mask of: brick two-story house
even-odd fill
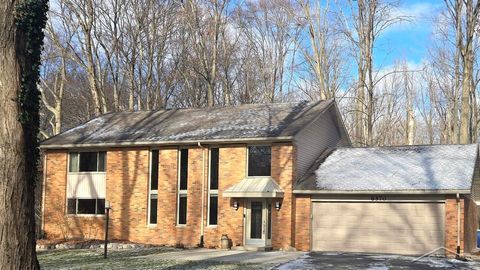
[[[467,154],[457,157],[458,149],[448,148],[446,153],[465,161],[430,177],[418,178],[418,181],[407,181],[408,175],[400,180],[386,173],[382,179],[368,180],[363,173],[375,166],[357,166],[366,159],[357,153],[348,154],[351,145],[335,102],[330,100],[311,103],[307,102],[193,109],[173,109],[156,111],[123,112],[106,114],[44,141],[40,146],[44,152],[43,230],[47,238],[99,238],[103,236],[105,202],[111,206],[110,238],[151,244],[218,247],[223,234],[228,235],[233,246],[260,249],[334,250],[403,253],[423,253],[441,244],[454,249],[459,246],[463,252],[471,249],[474,229],[476,225],[476,206],[470,198],[473,175],[477,154],[476,146],[463,146]],[[369,230],[368,224],[382,217],[389,219],[400,213],[401,218],[395,218],[396,227],[383,221]],[[451,185],[416,185],[439,180],[442,175],[453,178]],[[332,163],[340,162],[347,157],[360,158],[349,162],[342,168],[332,167]],[[392,235],[400,235],[399,239],[390,242],[399,248],[383,249]],[[399,184],[375,189],[382,180]],[[382,229],[401,230],[400,234],[390,233],[374,234]],[[424,241],[431,236],[435,240],[415,246],[414,241]],[[467,173],[457,175],[459,165],[466,169]],[[332,181],[332,170],[339,170],[338,177]],[[352,183],[356,171],[363,176]],[[354,238],[352,229],[364,237]]]

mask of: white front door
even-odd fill
[[[261,246],[267,246],[271,245],[271,203],[266,201],[265,199],[250,199],[247,201],[246,224],[246,231],[245,229],[246,237],[246,245]]]

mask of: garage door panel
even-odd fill
[[[371,252],[409,254],[421,254],[442,246],[444,242],[444,203],[385,203],[315,202],[313,206],[312,235],[313,250],[330,251]]]
[[[384,229],[386,228],[379,229],[367,228],[360,231],[362,232],[358,232],[358,228],[354,230],[350,230],[346,228],[337,228],[333,229],[325,228],[324,233],[315,233],[313,238],[324,238],[331,239],[337,237],[371,237],[369,238],[377,237],[381,237],[381,239],[385,241],[389,239],[407,238],[410,237],[418,240],[426,237],[431,238],[437,238],[443,234],[443,231],[437,230],[410,230],[404,229],[400,230]]]

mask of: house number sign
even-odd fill
[[[387,196],[385,195],[372,195],[371,197],[371,201],[376,202],[383,201],[387,201]]]

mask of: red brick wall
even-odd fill
[[[287,249],[293,247],[295,242],[295,219],[293,218],[295,215],[295,202],[293,199],[293,180],[295,176],[295,163],[294,159],[295,155],[295,147],[288,143],[277,143],[272,145],[272,162],[271,167],[272,173],[272,177],[280,186],[284,192],[284,197],[280,200],[282,205],[279,211],[272,209],[272,248],[277,249]]]
[[[159,150],[158,225],[147,225],[148,209],[149,150],[145,148],[124,148],[108,149],[107,153],[106,200],[111,202],[110,238],[117,239],[171,245],[196,246],[200,243],[201,225],[202,183],[204,179],[204,241],[206,247],[219,247],[221,234],[228,234],[234,246],[243,245],[243,233],[244,227],[243,214],[245,201],[241,199],[223,198],[222,194],[224,190],[242,180],[246,173],[247,145],[220,146],[219,183],[218,197],[219,196],[218,226],[207,226],[208,186],[208,148],[193,147],[189,148],[189,169],[187,199],[187,224],[183,226],[176,226],[177,215],[178,148],[163,148]],[[45,231],[48,238],[68,238],[72,237],[103,238],[104,217],[65,216],[67,169],[67,151],[51,151],[46,153],[47,161],[45,200]],[[272,150],[272,171],[276,180],[287,190],[292,190],[291,182],[293,171],[293,160],[283,155],[291,155],[292,147],[285,145],[275,145]],[[277,247],[292,245],[293,223],[291,219],[292,208],[291,195],[288,193],[281,209],[273,219],[274,226],[284,226],[278,233],[287,233],[279,237],[274,242]],[[239,201],[239,210],[233,209],[233,201]],[[201,173],[205,171],[205,179]],[[67,224],[62,227],[58,224]],[[205,169],[201,170],[204,163]]]
[[[227,198],[222,196],[224,191],[231,186],[241,181],[246,176],[246,146],[244,145],[224,146],[219,149],[219,193],[218,226],[215,228],[207,228],[205,231],[205,245],[208,247],[220,247],[220,238],[222,234],[227,234],[230,239],[232,239],[232,245],[235,246],[243,245],[243,236],[244,222],[243,218],[244,206],[244,200],[242,199]],[[238,201],[239,205],[238,211],[233,209],[233,201]]]
[[[457,237],[459,233],[460,235],[460,251],[462,255],[464,252],[464,245],[465,241],[464,236],[464,227],[465,229],[464,220],[465,213],[464,210],[464,200],[460,198],[460,232],[458,230],[458,216],[457,201],[454,196],[450,196],[446,198],[445,207],[446,216],[445,221],[445,247],[450,250],[456,252],[457,246]],[[451,256],[451,253],[446,255]]]
[[[464,218],[465,222],[465,252],[468,253],[472,252],[477,246],[477,236],[478,220],[477,205],[473,200],[469,198],[465,198],[465,214]]]
[[[110,218],[110,238],[138,241],[147,237],[145,229],[146,222],[147,204],[148,179],[149,171],[149,150],[145,148],[138,148],[134,149],[124,148],[119,148],[115,149],[109,149],[107,153],[106,168],[106,200],[110,202],[112,208]]]
[[[46,163],[45,181],[44,208],[43,218],[45,237],[53,239],[80,238],[103,238],[103,231],[104,221],[103,217],[77,217],[65,215],[66,211],[66,196],[67,166],[68,156],[67,151],[49,151],[45,153]]]
[[[310,242],[311,230],[311,199],[309,195],[296,195],[295,202],[296,200],[295,209],[295,214],[296,212],[295,219],[295,248],[299,251],[309,251],[311,248]]]

